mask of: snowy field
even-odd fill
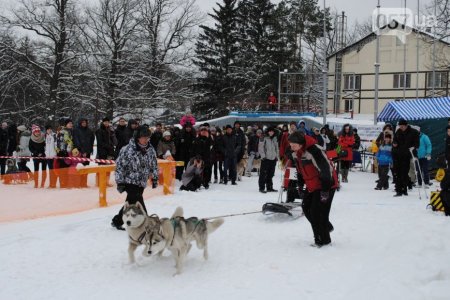
[[[295,220],[282,216],[266,216],[259,214],[226,218],[225,224],[210,236],[210,260],[204,261],[201,252],[194,247],[186,260],[184,273],[174,277],[174,262],[167,252],[163,258],[142,256],[139,248],[137,252],[137,264],[129,265],[127,261],[127,234],[110,228],[110,220],[121,206],[115,205],[101,209],[97,208],[80,213],[19,222],[0,223],[0,299],[231,299],[449,299],[450,283],[450,219],[426,209],[427,199],[419,200],[417,189],[407,197],[393,198],[393,191],[373,191],[375,174],[351,172],[347,183],[336,195],[330,216],[336,230],[332,234],[332,246],[317,249],[309,246],[313,240],[310,225],[304,217]],[[277,194],[258,194],[257,177],[247,178],[237,186],[211,185],[210,190],[195,193],[179,192],[172,196],[153,196],[145,201],[149,211],[160,216],[170,216],[177,206],[183,206],[186,216],[210,217],[219,215],[260,210],[264,202],[277,201]],[[1,202],[13,203],[15,194],[0,184]],[[39,190],[34,193],[28,192],[30,198],[42,199],[37,194],[46,192]],[[83,197],[97,197],[95,190],[91,188],[91,194],[82,193]],[[279,173],[274,181],[279,185]]]

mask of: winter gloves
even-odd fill
[[[327,191],[321,191],[320,194],[320,200],[322,203],[326,203],[328,200],[329,196],[329,192]]]
[[[152,188],[154,189],[158,187],[158,178],[153,178],[152,181]]]

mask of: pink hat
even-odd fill
[[[32,126],[32,133],[39,132],[41,132],[41,130],[39,126],[34,124]]]

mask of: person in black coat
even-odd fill
[[[181,143],[181,131],[179,127],[174,127],[172,131],[172,139],[174,143],[176,151],[174,156],[172,157],[176,160],[174,161],[180,161],[182,160],[179,152],[180,151]],[[177,166],[176,169],[176,179],[181,180],[184,168],[183,166]]]
[[[0,156],[7,156],[8,145],[9,141],[8,134],[8,125],[6,122],[2,122],[2,125],[0,129]],[[0,176],[1,176],[5,175],[6,167],[6,158],[0,158]]]
[[[155,131],[152,134],[150,140],[150,142],[154,149],[156,150],[160,141],[162,140],[163,135],[162,124],[157,122]]]
[[[36,125],[32,125],[32,134],[29,143],[29,148],[32,157],[36,157],[36,159],[33,159],[34,169],[33,178],[34,176],[34,187],[37,188],[39,187],[39,167],[41,164],[42,173],[41,188],[44,188],[47,176],[47,170],[46,172],[47,162],[43,159],[38,159],[45,157],[45,135],[41,131],[40,127]]]
[[[109,118],[104,118],[100,127],[96,132],[97,144],[97,159],[113,159],[115,154],[114,149],[116,142],[114,131],[110,127],[110,122]]]
[[[357,132],[358,132],[357,128],[353,128],[353,130],[355,142],[353,146],[353,150],[358,151],[359,151],[360,145],[361,147],[361,139]]]
[[[239,121],[235,121],[234,126],[234,131],[239,142],[241,146],[240,151],[237,155],[237,162],[239,162],[243,157],[245,153],[245,151],[246,139],[244,131],[241,129],[241,125]]]
[[[226,132],[224,136],[223,135],[222,151],[224,155],[224,184],[227,184],[228,180],[231,180],[232,185],[236,185],[237,169],[237,159],[241,152],[242,147],[241,140],[236,133],[233,132],[231,125],[226,125]]]
[[[15,150],[16,152],[17,144],[17,125],[13,123],[9,125],[8,130],[8,144],[7,153],[10,157],[12,155]]]
[[[418,131],[409,126],[406,120],[401,119],[398,124],[399,129],[395,132],[393,143],[392,153],[394,164],[394,168],[396,176],[395,185],[396,197],[404,195],[408,195],[407,190],[409,179],[410,160],[412,159],[411,152],[417,157],[417,150],[420,145],[420,135]]]
[[[446,127],[447,134],[446,138],[445,151],[445,157],[448,164],[450,164],[450,125]]]
[[[190,123],[187,123],[183,129],[182,129],[180,137],[180,145],[178,150],[177,148],[177,152],[179,155],[179,159],[184,162],[184,169],[186,169],[191,157],[193,156],[191,152],[193,142],[196,137],[196,134],[194,129]]]
[[[209,183],[211,179],[212,167],[211,161],[211,157],[212,139],[210,138],[208,128],[204,126],[200,128],[199,136],[194,140],[192,147],[194,157],[201,157],[204,163],[203,166],[203,174],[202,183],[206,190],[209,188]]]
[[[116,140],[117,140],[116,153],[116,157],[117,157],[122,147],[128,144],[129,138],[127,142],[127,124],[125,119],[120,117],[119,122],[115,130]]]
[[[93,132],[88,125],[88,120],[85,118],[81,118],[73,132],[73,136],[74,148],[77,148],[80,154],[80,157],[85,158],[89,158],[93,152],[93,147],[95,140],[95,136]],[[89,162],[83,162],[83,165],[89,165]]]
[[[134,119],[130,119],[128,122],[128,124],[125,133],[125,139],[126,145],[128,144],[131,139],[135,136],[136,132],[139,127],[139,123]]]
[[[93,147],[95,140],[95,136],[93,132],[88,125],[88,120],[85,118],[81,118],[73,132],[73,136],[74,148],[78,149],[81,158],[90,158],[93,152]],[[87,187],[87,182],[88,176],[88,174],[80,175],[80,187]],[[85,161],[80,163],[85,166],[89,165],[89,161]]]
[[[443,178],[440,183],[441,190],[440,195],[441,200],[444,208],[444,211],[446,216],[450,216],[450,169],[448,168],[448,164],[445,157],[439,157],[436,162],[438,167],[438,168],[443,169],[445,170],[445,174]],[[446,130],[450,131],[450,127]],[[447,139],[450,137],[448,135]]]
[[[213,141],[213,145],[211,153],[213,169],[214,173],[214,183],[224,183],[224,175],[223,166],[224,156],[222,152],[223,138],[222,131],[219,127],[213,128],[215,127],[211,128],[211,134]],[[220,175],[220,180],[218,180],[218,175]]]

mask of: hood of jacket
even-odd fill
[[[89,128],[89,123],[87,118],[80,118],[77,123],[77,128],[83,130],[85,130]],[[86,127],[82,127],[81,124],[84,121],[86,121],[87,125]]]
[[[32,134],[30,139],[34,142],[37,143],[41,143],[45,142],[45,135],[41,133],[40,134],[37,138],[34,134]]]

